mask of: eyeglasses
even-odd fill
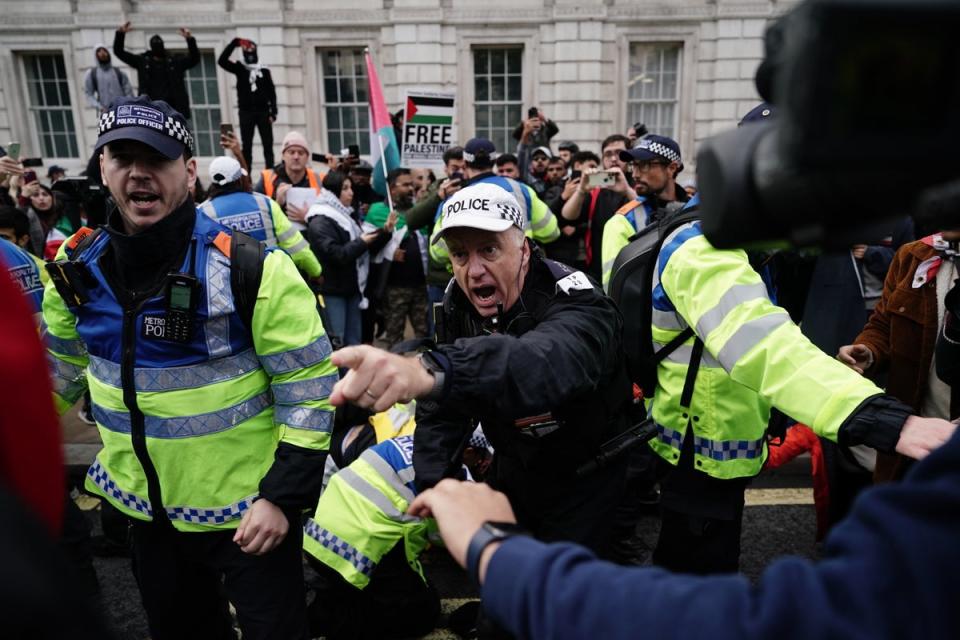
[[[636,172],[644,172],[650,169],[655,166],[666,166],[667,163],[661,161],[651,160],[644,161],[634,161],[632,164]]]

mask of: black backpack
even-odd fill
[[[653,351],[651,326],[652,316],[652,278],[663,241],[673,231],[684,224],[701,219],[698,207],[694,205],[663,216],[631,237],[629,244],[620,251],[613,265],[608,294],[615,302],[623,314],[623,327],[622,342],[626,355],[628,371],[631,378],[642,390],[645,397],[652,397],[656,386],[657,375],[656,370],[659,363],[695,333],[689,327],[659,350]],[[692,394],[692,383],[704,344],[698,339],[695,343],[683,396],[687,405]]]

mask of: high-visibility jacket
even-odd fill
[[[264,169],[262,173],[264,192],[267,197],[273,198],[276,186],[276,182],[277,174],[271,169]],[[310,167],[305,169],[309,187],[319,194],[322,189],[321,183],[326,174],[317,175]]]
[[[652,338],[656,350],[690,326],[705,345],[689,407],[681,407],[681,397],[694,343],[693,337],[658,364],[656,392],[648,408],[657,425],[658,435],[649,444],[668,463],[677,464],[687,429],[693,429],[694,467],[719,480],[757,475],[767,455],[764,435],[772,405],[821,435],[836,442],[839,427],[865,399],[881,394],[881,389],[816,348],[790,319],[787,312],[771,303],[761,278],[750,265],[745,251],[715,249],[704,236],[697,221],[676,228],[663,242],[653,274],[652,307]]]
[[[294,228],[276,201],[262,194],[239,191],[223,195],[211,200],[207,200],[197,206],[201,211],[213,219],[230,228],[247,234],[265,243],[268,248],[279,247],[289,254],[298,268],[309,276],[314,277],[321,275],[322,270],[318,260],[298,229]]]
[[[44,335],[52,367],[56,405],[62,413],[89,387],[92,409],[104,446],[88,472],[86,487],[132,518],[150,521],[160,507],[179,531],[203,531],[234,528],[258,494],[260,482],[272,467],[279,442],[317,451],[328,451],[334,411],[327,398],[339,375],[330,361],[331,347],[315,308],[314,298],[285,252],[268,250],[249,330],[237,312],[231,287],[230,230],[197,211],[192,246],[179,269],[194,274],[200,285],[192,338],[186,344],[159,339],[167,329],[166,304],[162,291],[133,308],[120,305],[97,260],[108,246],[109,236],[104,232],[72,259],[85,265],[93,281],[87,302],[69,308],[53,285],[47,285],[43,303]],[[63,246],[59,258],[66,257],[69,245]]]
[[[405,435],[386,440],[364,451],[357,460],[335,474],[319,500],[314,517],[308,520],[304,528],[303,546],[307,552],[336,571],[348,582],[361,589],[366,587],[375,568],[382,558],[402,540],[407,561],[423,577],[419,556],[426,547],[429,534],[435,530],[435,521],[406,515],[406,511],[416,494],[412,461],[414,437]]]
[[[614,263],[621,250],[629,243],[629,239],[648,224],[651,211],[645,200],[641,198],[624,204],[604,225],[601,245],[602,263],[602,284],[605,291],[609,293],[609,284]]]
[[[543,243],[550,243],[557,239],[560,234],[559,227],[555,216],[549,208],[536,194],[532,188],[513,179],[491,174],[470,181],[469,185],[484,183],[495,184],[514,196],[518,202],[524,214],[525,226],[525,232],[528,237]],[[449,253],[445,243],[442,239],[434,243],[432,241],[429,249],[431,258],[436,261],[449,265]],[[443,208],[442,201],[435,214],[434,237],[440,232],[440,219]]]
[[[49,277],[43,266],[43,262],[25,250],[4,238],[0,238],[0,260],[7,270],[12,280],[18,285],[29,305],[31,310],[37,317],[38,322],[42,302],[44,286]]]

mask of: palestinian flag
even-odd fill
[[[434,97],[419,95],[408,95],[405,114],[407,124],[439,125],[453,125],[453,117],[454,97]]]
[[[365,56],[368,80],[369,109],[370,113],[370,140],[371,158],[375,165],[372,177],[372,187],[380,195],[389,197],[386,181],[386,176],[388,172],[400,166],[400,158],[394,131],[377,72],[369,50],[365,50]]]

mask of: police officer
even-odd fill
[[[595,454],[600,444],[624,429],[631,392],[620,345],[620,315],[612,303],[581,273],[543,258],[524,236],[525,216],[517,200],[500,185],[481,182],[461,190],[445,202],[438,233],[449,245],[454,274],[443,303],[442,325],[438,327],[439,346],[414,361],[368,347],[350,347],[334,354],[334,362],[351,369],[330,397],[335,403],[348,401],[380,411],[402,398],[416,397],[428,400],[418,403],[414,455],[417,486],[422,489],[460,471],[460,451],[479,420],[495,452],[488,479],[510,497],[521,523],[540,538],[575,540],[604,551],[609,542],[613,513],[621,496],[626,467],[622,459],[580,479],[575,471]]]
[[[281,209],[278,203],[264,195],[250,191],[247,173],[236,159],[224,156],[214,159],[209,168],[211,184],[207,200],[197,207],[212,218],[233,229],[248,234],[270,247],[279,247],[290,255],[298,269],[310,278],[318,278],[321,274],[321,266],[300,231],[292,225]]]
[[[523,228],[527,236],[541,243],[551,243],[561,235],[556,218],[549,208],[537,195],[533,188],[516,180],[493,174],[493,168],[496,149],[492,142],[483,138],[475,138],[468,141],[463,151],[465,180],[462,184],[463,187],[475,184],[491,184],[512,195],[520,205],[522,214]],[[437,262],[447,262],[449,258],[445,242],[440,237],[439,232],[441,225],[435,223],[433,241],[430,250],[430,256]],[[436,221],[439,222],[443,207],[442,203],[436,213]]]
[[[651,413],[659,432],[650,445],[660,457],[662,525],[653,562],[672,570],[701,573],[737,571],[745,486],[760,471],[767,456],[765,433],[772,406],[811,428],[819,435],[846,446],[863,444],[882,450],[920,458],[947,438],[955,426],[943,420],[917,418],[907,407],[815,347],[801,333],[785,311],[770,302],[766,287],[742,250],[716,250],[704,236],[697,220],[677,226],[664,240],[654,269],[652,304],[652,335],[655,345],[664,346],[687,331],[683,344],[659,363]],[[697,206],[700,196],[693,197],[686,208]]]
[[[440,613],[439,597],[424,575],[419,557],[429,544],[428,534],[436,531],[433,520],[406,516],[405,512],[415,496],[412,435],[401,435],[375,444],[353,459],[333,476],[320,498],[315,514],[305,525],[304,548],[317,562],[312,564],[324,580],[311,607],[311,633],[329,638],[385,638],[418,637],[431,632]],[[394,413],[412,419],[403,404],[377,415],[385,418]]]
[[[62,247],[44,298],[45,336],[52,365],[57,407],[64,412],[89,385],[95,417],[104,446],[89,470],[86,486],[132,519],[133,566],[153,638],[233,638],[225,594],[235,607],[244,638],[305,638],[307,631],[300,555],[301,530],[296,521],[298,511],[315,503],[330,438],[332,412],[327,396],[338,375],[329,358],[330,348],[310,291],[285,252],[266,251],[260,281],[232,277],[245,254],[229,229],[196,210],[187,188],[196,179],[193,138],[182,116],[163,102],[141,97],[120,101],[101,117],[97,144],[104,182],[118,205],[99,232],[74,236]]]
[[[642,138],[632,149],[620,151],[620,160],[633,170],[634,184],[638,197],[627,202],[604,224],[601,249],[602,263],[602,283],[605,290],[609,288],[609,282],[613,265],[618,254],[629,243],[629,239],[648,224],[655,221],[660,214],[681,208],[689,199],[685,190],[676,183],[676,177],[683,169],[679,144],[671,138],[652,134]]]

